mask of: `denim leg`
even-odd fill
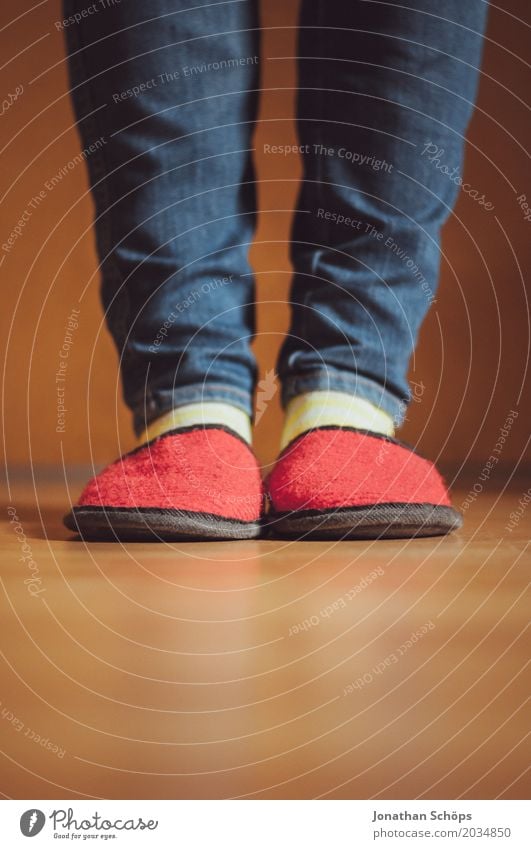
[[[251,154],[253,125],[256,115],[258,64],[258,28],[256,2],[217,2],[170,0],[96,0],[88,14],[86,0],[64,0],[64,14],[72,92],[96,207],[96,235],[102,274],[102,296],[107,321],[119,352],[125,400],[133,412],[136,431],[176,404],[204,400],[228,401],[249,412],[256,368],[249,347],[254,328],[254,283],[247,256],[255,221],[255,193]]]
[[[303,0],[299,49],[300,88],[298,106],[298,126],[303,152],[304,178],[294,225],[292,256],[295,273],[292,291],[293,312],[291,332],[282,350],[279,365],[285,402],[302,391],[327,388],[355,393],[383,407],[400,424],[409,398],[407,371],[420,326],[434,297],[438,280],[441,228],[456,201],[466,130],[475,98],[487,4],[481,0],[449,0],[441,5],[424,0],[401,2],[370,0]]]

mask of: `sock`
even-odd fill
[[[312,428],[331,425],[352,427],[392,436],[394,435],[394,422],[391,416],[367,400],[347,393],[325,390],[305,393],[295,397],[288,403],[285,413],[285,420],[281,438],[281,450],[300,434]]]
[[[251,429],[249,416],[242,410],[230,404],[221,402],[200,402],[180,406],[173,409],[164,414],[149,424],[140,437],[139,445],[149,441],[172,429],[202,424],[219,424],[227,427],[234,431],[249,444],[251,444]]]

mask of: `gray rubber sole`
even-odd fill
[[[462,515],[452,507],[426,504],[403,504],[396,503],[367,506],[339,508],[331,511],[311,510],[286,513],[269,513],[267,527],[270,536],[294,539],[319,539],[323,540],[372,539],[425,537],[445,535],[460,528],[463,523]]]
[[[101,541],[179,541],[238,540],[253,539],[261,535],[261,522],[242,522],[206,513],[150,508],[108,508],[86,506],[88,507],[74,507],[64,518],[64,524],[70,530],[80,535],[83,539]]]

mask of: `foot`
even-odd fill
[[[269,528],[274,534],[291,538],[354,539],[390,538],[443,535],[462,526],[462,517],[451,505],[444,481],[432,463],[416,454],[410,447],[384,435],[350,428],[332,426],[311,429],[291,442],[282,453],[269,479],[268,486],[271,509],[268,519]]]
[[[76,505],[64,520],[66,527],[89,539],[171,540],[248,539],[259,536],[263,503],[262,483],[256,458],[247,443],[229,429],[216,425],[201,425],[175,429],[164,434],[123,456],[89,481]]]

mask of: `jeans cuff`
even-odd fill
[[[324,370],[317,370],[304,375],[291,376],[284,380],[282,392],[282,402],[284,407],[295,397],[301,394],[312,391],[337,391],[346,393],[368,401],[391,416],[396,428],[403,424],[407,408],[407,399],[402,399],[379,383],[363,376],[328,368]]]
[[[169,389],[158,389],[148,390],[139,403],[132,408],[135,434],[139,436],[149,424],[162,415],[177,407],[187,404],[202,402],[220,402],[229,404],[242,410],[252,418],[252,400],[250,395],[246,392],[229,385],[221,384],[200,383]]]

